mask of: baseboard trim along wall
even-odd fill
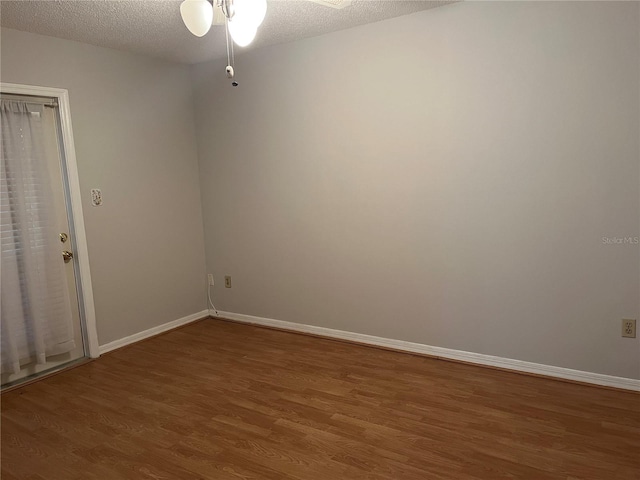
[[[211,317],[231,320],[243,323],[259,325],[343,340],[402,351],[426,355],[444,359],[448,359],[520,372],[603,386],[635,391],[640,391],[640,380],[626,378],[588,372],[518,360],[427,345],[344,331],[248,315],[222,311],[218,311],[218,316],[213,310],[209,310]]]
[[[176,328],[210,316],[209,311],[203,309],[203,311],[189,315],[132,335],[99,346],[99,351],[101,355],[108,352],[145,339]]]

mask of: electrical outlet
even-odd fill
[[[225,288],[231,288],[232,286],[231,280],[231,276],[226,276],[224,277],[225,281]]]
[[[214,278],[213,274],[209,274],[207,275],[208,279],[208,285],[210,286],[214,286]]]
[[[631,338],[636,338],[636,319],[622,319],[622,337]]]

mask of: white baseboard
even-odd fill
[[[588,372],[512,359],[409,342],[321,327],[307,325],[284,321],[230,312],[218,311],[218,317],[245,323],[274,327],[299,332],[312,334],[398,350],[465,362],[546,376],[635,391],[640,391],[640,380]],[[215,313],[210,309],[210,316],[216,317]]]
[[[205,318],[210,316],[208,309],[203,311],[186,316],[181,318],[152,328],[108,343],[100,346],[99,349],[100,354],[102,354],[142,340],[189,323]]]

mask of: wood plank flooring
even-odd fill
[[[231,479],[285,479],[314,480],[369,479],[390,480],[555,479],[638,480],[640,476],[640,395],[544,379],[217,320],[205,320],[105,355],[93,362],[2,395],[1,468],[2,480]]]

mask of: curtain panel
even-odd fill
[[[0,100],[1,136],[1,196],[0,215],[1,237],[0,278],[1,295],[0,330],[1,372],[19,373],[22,365],[33,362],[46,363],[47,357],[67,352],[75,348],[71,311],[64,264],[62,260],[58,229],[51,191],[50,162],[60,160],[48,158],[44,141],[43,106],[22,101]]]

